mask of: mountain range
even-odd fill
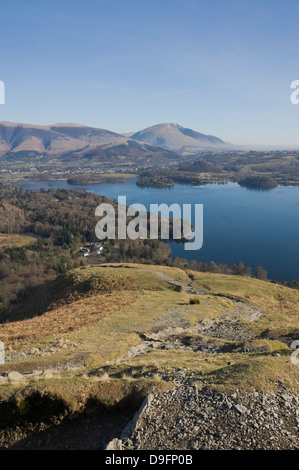
[[[44,126],[7,122],[0,122],[0,160],[6,160],[24,158],[28,156],[40,155],[51,157],[69,155],[71,151],[82,156],[87,154],[93,156],[101,154],[102,150],[113,149],[109,152],[118,151],[125,147],[136,152],[140,151],[149,152],[169,151],[171,153],[195,153],[202,150],[218,150],[232,148],[232,145],[217,137],[203,134],[176,124],[166,123],[155,125],[131,134],[120,134],[107,130],[76,124],[57,124]]]

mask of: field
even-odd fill
[[[0,248],[13,248],[13,247],[17,248],[30,245],[31,244],[35,242],[35,238],[31,236],[27,235],[11,234],[4,234],[0,233]]]

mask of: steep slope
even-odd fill
[[[185,128],[177,124],[167,123],[162,123],[142,130],[131,136],[132,139],[145,142],[154,145],[169,149],[184,151],[194,151],[204,149],[218,149],[231,147],[233,146],[225,142],[218,137],[202,134],[191,129]]]
[[[101,145],[122,140],[123,140],[123,136],[119,134],[112,132],[108,130],[96,128],[74,124],[58,124],[51,126],[51,130],[56,132],[61,135],[66,137],[76,139],[87,144],[96,145],[102,144]]]

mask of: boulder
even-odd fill
[[[18,382],[24,379],[24,376],[18,372],[16,371],[12,371],[8,373],[7,377],[9,381],[14,382]]]

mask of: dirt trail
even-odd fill
[[[188,284],[182,281],[169,276],[164,273],[160,271],[152,271],[163,279],[176,285],[181,286],[184,291],[188,294],[193,294],[204,295],[208,294],[208,292],[193,286],[191,284],[192,281]]]
[[[216,353],[223,352],[225,348],[221,347],[215,345],[215,341],[211,343],[211,338],[220,339],[226,341],[245,341],[253,339],[251,332],[247,327],[246,323],[256,321],[263,315],[262,311],[244,301],[236,296],[231,296],[222,294],[212,293],[192,285],[192,279],[188,282],[171,276],[157,269],[155,270],[139,267],[134,268],[141,272],[151,272],[174,286],[179,286],[189,296],[202,296],[201,302],[209,302],[208,297],[223,297],[229,299],[232,305],[230,308],[224,308],[221,315],[215,318],[202,318],[198,320],[195,326],[191,326],[189,322],[186,318],[186,314],[198,313],[199,306],[191,305],[187,304],[183,305],[176,305],[168,307],[162,315],[155,320],[146,334],[140,334],[141,343],[129,349],[125,355],[107,364],[117,363],[132,359],[137,356],[145,354],[153,349],[190,349],[197,351]],[[85,365],[84,358],[75,356],[73,362],[65,361],[62,363],[49,363],[45,368],[51,371],[53,370],[84,369]],[[194,342],[192,345],[186,345],[182,337],[197,334],[204,336],[206,340]],[[98,265],[102,267],[112,268],[108,265]]]
[[[247,326],[247,322],[255,322],[264,314],[261,310],[242,300],[235,296],[211,293],[199,288],[192,286],[192,280],[188,283],[176,278],[174,278],[158,270],[151,271],[161,278],[174,285],[180,286],[185,293],[191,296],[194,295],[220,297],[229,299],[233,303],[233,308],[229,309],[224,309],[221,315],[216,318],[203,318],[198,321],[195,326],[191,326],[184,316],[184,313],[191,313],[192,308],[197,308],[190,305],[169,307],[164,315],[155,320],[150,330],[147,334],[140,334],[142,342],[128,350],[126,355],[116,360],[116,363],[122,362],[144,354],[154,349],[166,350],[184,350],[191,349],[198,352],[219,353],[227,352],[228,344],[216,345],[212,338],[223,340],[225,342],[243,342],[254,339],[252,332]],[[186,344],[184,338],[188,335],[193,335],[195,334],[202,335],[204,339],[199,339],[191,344]],[[139,270],[145,272],[149,270],[140,268]]]
[[[154,271],[154,273],[171,283],[176,285],[181,286],[185,293],[189,294],[206,295],[225,298],[231,300],[236,308],[236,311],[230,310],[224,311],[224,316],[229,316],[230,318],[239,319],[241,318],[250,321],[255,321],[259,319],[263,314],[263,312],[250,304],[245,302],[241,299],[236,296],[222,294],[218,293],[218,294],[209,292],[194,286],[192,286],[192,281],[188,284],[178,279],[173,278],[160,271]]]

